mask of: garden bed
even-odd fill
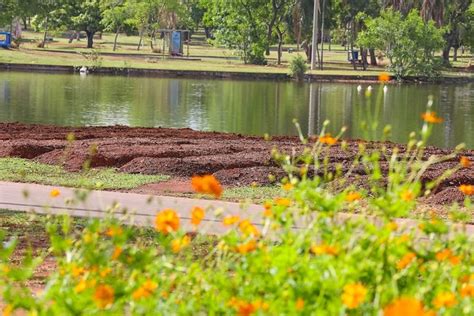
[[[15,123],[0,123],[0,157],[16,157],[30,159],[43,163],[59,165],[70,171],[80,171],[88,160],[92,168],[113,167],[122,172],[152,175],[168,175],[175,179],[188,178],[196,174],[214,174],[225,186],[236,187],[255,185],[271,185],[273,178],[278,180],[286,175],[273,160],[271,154],[273,148],[289,153],[294,149],[301,151],[303,147],[297,137],[275,137],[268,141],[258,137],[209,132],[202,132],[186,129],[144,128],[132,128],[120,126],[106,127],[85,127],[81,128],[31,125]],[[474,184],[474,169],[472,166],[458,171],[436,187],[427,202],[435,204],[447,204],[455,201],[462,202],[464,197],[457,187],[463,184]],[[360,140],[349,140],[346,151],[337,145],[330,147],[328,153],[330,165],[341,164],[343,170],[348,170],[357,154]],[[448,161],[436,165],[426,171],[421,180],[425,183],[435,179],[446,170],[458,166],[460,156],[465,156],[474,162],[474,151],[469,150]],[[387,146],[389,153],[396,145],[403,154],[404,146],[391,143],[364,142],[368,149],[380,149],[382,145]],[[452,150],[428,147],[424,154],[424,160],[433,155],[448,155]],[[365,171],[362,167],[352,170],[352,180],[363,184],[365,177]],[[146,193],[162,193],[167,190],[166,185],[152,186],[146,188]],[[386,171],[388,167],[387,163],[381,162],[382,171]],[[68,135],[74,135],[74,140],[68,139]],[[175,185],[180,190],[184,190],[179,185]]]

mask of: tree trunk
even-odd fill
[[[137,47],[137,51],[139,51],[141,47],[143,39],[144,30],[143,29],[140,31],[140,35],[139,42]]]
[[[367,70],[368,61],[367,58],[367,49],[361,47],[361,56],[363,68],[364,71]]]
[[[458,53],[459,47],[454,47],[454,51],[453,60],[455,63],[458,59]]]
[[[443,61],[445,65],[449,64],[449,56],[451,48],[451,47],[448,43],[448,46],[443,49]]]
[[[27,18],[23,17],[25,18],[22,18],[23,26],[24,26],[24,30],[28,30],[28,22]]]
[[[116,51],[118,38],[120,32],[120,28],[118,28],[115,35],[114,42],[113,51]]]
[[[95,32],[87,31],[86,30],[87,40],[87,47],[88,49],[92,49],[93,48],[93,44],[94,36]]]
[[[371,48],[370,50],[369,48],[370,58],[370,63],[372,66],[376,66],[378,65],[377,60],[375,53],[375,49]]]

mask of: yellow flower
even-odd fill
[[[230,226],[235,224],[239,222],[240,220],[241,219],[237,216],[233,216],[229,215],[223,219],[223,224],[226,226]]]
[[[273,203],[267,202],[265,203],[264,204],[264,216],[268,218],[269,218],[273,217],[272,204]]]
[[[465,168],[469,168],[471,165],[472,164],[469,158],[464,156],[462,158],[461,156],[460,162],[461,166]]]
[[[381,73],[378,78],[380,82],[389,82],[391,79],[390,75],[387,73]]]
[[[110,305],[114,304],[115,294],[114,289],[108,285],[101,285],[99,286],[98,286],[94,294],[93,298],[99,308],[103,309]]]
[[[87,281],[83,279],[75,286],[74,291],[74,292],[78,294],[81,293],[87,289]]]
[[[276,205],[285,207],[289,207],[291,204],[291,200],[287,198],[276,198],[275,201]]]
[[[237,252],[241,254],[247,254],[256,250],[257,248],[257,244],[255,240],[250,240],[249,242],[237,245]]]
[[[107,268],[103,270],[99,273],[102,278],[104,278],[108,276],[112,271],[112,269],[111,268]]]
[[[157,283],[151,280],[147,280],[145,283],[132,293],[132,298],[135,300],[139,300],[143,298],[147,298],[151,296],[155,291],[157,289],[158,285]]]
[[[334,256],[338,255],[338,249],[335,247],[323,244],[321,245],[313,245],[311,248],[311,252],[316,255],[321,255],[325,254]]]
[[[175,210],[170,209],[166,209],[158,213],[155,220],[155,226],[156,230],[166,235],[167,234],[171,232],[176,231],[179,229],[180,225],[180,220]]]
[[[391,222],[387,224],[387,228],[391,231],[397,231],[399,227],[397,223],[395,222]]]
[[[465,284],[461,289],[461,295],[463,298],[468,297],[474,297],[474,285],[469,284]]]
[[[260,233],[258,229],[248,220],[244,220],[239,223],[239,228],[243,235],[246,236],[259,237],[260,235]]]
[[[115,248],[112,254],[112,258],[113,260],[117,260],[120,256],[122,254],[123,250],[121,247],[115,247]]]
[[[60,196],[61,193],[59,189],[52,189],[50,192],[50,197],[55,198],[59,196]]]
[[[196,176],[192,177],[192,185],[195,191],[199,193],[214,195],[216,198],[220,198],[223,192],[223,189],[219,181],[212,175],[206,175],[204,176]]]
[[[442,123],[443,121],[443,119],[437,116],[438,115],[434,112],[427,112],[422,114],[422,118],[425,122],[435,124]]]
[[[343,293],[341,297],[343,303],[347,308],[351,309],[355,309],[360,305],[362,304],[366,297],[367,293],[367,289],[360,283],[356,283],[354,284],[348,284],[344,286]]]
[[[290,183],[289,182],[287,183],[282,186],[283,190],[288,191],[290,191],[295,187]]]
[[[412,191],[410,190],[406,190],[401,193],[401,199],[406,202],[409,202],[414,200],[414,195]]]
[[[448,308],[452,307],[458,303],[454,294],[450,292],[444,292],[439,294],[438,294],[433,301],[433,304],[437,309],[445,307]]]
[[[407,253],[397,264],[397,268],[401,270],[404,269],[413,262],[416,257],[416,254],[409,252],[411,253]]]
[[[346,195],[345,200],[348,202],[354,202],[362,199],[362,195],[358,192],[351,192]]]
[[[327,145],[331,146],[337,143],[337,139],[331,136],[329,133],[319,138],[319,142],[323,144],[327,144]]]
[[[10,304],[9,304],[5,306],[2,312],[2,316],[8,316],[12,315],[12,313],[14,310],[14,306]]]
[[[190,244],[191,240],[191,238],[187,235],[182,238],[175,239],[171,242],[171,246],[172,250],[174,253],[178,253],[184,248]]]
[[[78,277],[86,273],[86,269],[82,267],[73,266],[72,269],[72,274],[74,277]]]
[[[303,310],[305,305],[305,301],[301,298],[298,298],[296,302],[296,309],[297,311],[301,311]]]
[[[205,210],[199,207],[194,207],[191,212],[191,222],[194,226],[198,226],[201,223],[205,216]]]
[[[384,312],[383,316],[425,316],[434,315],[434,312],[426,311],[424,307],[422,302],[416,299],[412,298],[404,297],[405,298],[400,298],[396,300],[384,308]]]
[[[474,195],[474,185],[461,185],[459,188],[460,191],[464,194],[468,196]]]

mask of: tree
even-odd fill
[[[58,20],[62,26],[72,30],[85,31],[87,36],[87,48],[93,48],[93,38],[96,33],[103,30],[101,5],[100,0],[60,0],[61,9],[54,11],[53,18]]]
[[[399,79],[411,75],[432,77],[438,74],[439,66],[435,53],[443,47],[443,30],[437,28],[433,21],[424,22],[417,10],[413,10],[405,17],[399,12],[390,9],[382,12],[380,17],[369,19],[366,22],[367,29],[359,34],[358,44],[365,47],[373,47],[383,51],[389,60],[390,64],[389,69],[394,72]]]
[[[115,33],[113,51],[116,51],[118,37],[123,28],[124,28],[132,15],[132,9],[127,1],[123,0],[102,0],[101,4],[101,8],[103,13],[102,23],[105,31],[111,31]]]

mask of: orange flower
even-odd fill
[[[258,229],[248,220],[243,220],[243,221],[239,223],[239,228],[243,235],[247,237],[249,236],[254,237],[259,237],[260,235],[260,233]]]
[[[367,289],[360,283],[356,283],[354,284],[348,284],[344,286],[343,293],[341,296],[344,305],[345,305],[350,309],[356,309],[358,306],[362,304],[366,297],[367,293]]]
[[[264,205],[264,216],[268,218],[269,218],[273,217],[272,204],[268,202],[267,201]]]
[[[378,78],[379,81],[382,82],[389,82],[391,79],[390,75],[387,73],[381,73]]]
[[[59,189],[52,189],[50,192],[50,197],[55,198],[59,196],[60,196],[61,193]]]
[[[78,277],[86,273],[86,269],[82,267],[78,267],[74,266],[72,268],[72,274],[74,277]]]
[[[192,177],[192,185],[195,191],[199,193],[214,195],[216,198],[220,198],[222,194],[223,190],[223,189],[219,181],[212,175],[207,175],[203,176],[196,176]]]
[[[450,259],[453,255],[452,251],[449,249],[444,249],[443,251],[437,252],[435,256],[438,261],[444,261]]]
[[[410,190],[406,190],[401,193],[401,199],[406,202],[409,202],[414,200],[414,195],[412,191]]]
[[[277,198],[276,197],[275,202],[277,206],[289,207],[291,204],[291,200],[287,198]]]
[[[155,221],[155,226],[156,230],[166,235],[167,234],[171,232],[176,231],[179,229],[180,225],[180,220],[175,210],[170,209],[166,209],[158,213],[158,214]]]
[[[113,237],[120,236],[123,234],[123,229],[121,227],[117,227],[113,226],[108,229],[105,234],[109,237]]]
[[[401,270],[404,269],[413,262],[416,257],[416,254],[409,252],[411,253],[407,253],[397,264],[397,268]]]
[[[113,260],[117,260],[120,256],[122,254],[123,250],[121,247],[116,247],[113,252],[112,254],[112,258]]]
[[[248,302],[242,302],[238,307],[238,315],[241,316],[247,316],[251,315],[256,312],[257,309],[255,307],[252,303]]]
[[[10,304],[9,304],[5,306],[2,312],[2,316],[8,316],[12,315],[12,314],[14,310],[14,306]]]
[[[312,253],[316,255],[323,255],[325,254],[334,256],[338,255],[338,250],[336,247],[323,244],[321,245],[313,245],[310,250],[311,250]]]
[[[135,300],[139,300],[143,298],[147,298],[151,296],[155,291],[157,289],[158,285],[157,283],[151,280],[147,280],[145,283],[132,293],[132,298]]]
[[[237,216],[235,216],[229,215],[223,219],[223,224],[226,226],[230,226],[235,224],[239,222],[240,220],[241,219]]]
[[[449,308],[454,306],[458,303],[454,294],[450,292],[444,292],[439,294],[438,294],[433,301],[433,305],[437,308],[439,309],[444,307]]]
[[[291,191],[294,187],[291,183],[287,183],[282,186],[283,190],[287,191]]]
[[[115,297],[114,298],[115,293],[113,288],[107,285],[100,285],[96,290],[94,294],[94,300],[99,308],[103,309],[110,305],[112,305],[114,301]]]
[[[464,194],[468,196],[474,195],[474,185],[461,185],[459,188],[460,191]]]
[[[435,124],[442,123],[443,121],[443,119],[437,116],[438,115],[434,112],[427,112],[422,114],[422,118],[425,122]]]
[[[179,253],[182,249],[189,245],[191,241],[191,238],[187,235],[182,238],[176,239],[171,242],[172,251],[175,253]]]
[[[327,144],[327,145],[331,146],[337,143],[337,139],[331,136],[329,133],[319,138],[319,142],[323,144]]]
[[[74,292],[78,294],[81,293],[87,289],[87,281],[83,279],[75,286],[74,291]]]
[[[205,210],[199,207],[195,207],[192,209],[191,216],[191,222],[194,226],[198,226],[204,218],[205,216]]]
[[[362,199],[362,195],[358,192],[351,192],[347,194],[345,198],[346,201],[351,203]]]
[[[297,311],[301,311],[303,310],[305,305],[305,301],[301,298],[298,298],[296,302],[296,309]]]
[[[465,298],[466,297],[474,297],[474,285],[469,284],[465,284],[461,289],[461,296]]]
[[[469,168],[471,166],[471,162],[469,158],[464,156],[462,158],[461,156],[460,162],[461,166],[465,168]]]
[[[406,298],[400,298],[396,300],[384,308],[384,316],[401,316],[399,315],[408,316],[425,316],[434,315],[434,313],[425,310],[422,302],[418,300],[413,298],[409,298],[405,297]]]
[[[256,250],[257,248],[257,244],[255,240],[250,240],[249,242],[237,245],[237,252],[241,254],[247,254]]]

